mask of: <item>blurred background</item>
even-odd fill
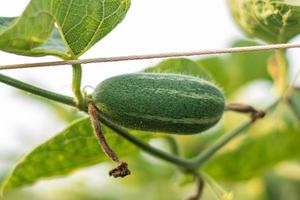
[[[232,20],[225,0],[204,1],[194,0],[185,1],[179,0],[132,0],[132,5],[124,21],[106,37],[85,54],[82,58],[87,58],[124,55],[189,51],[208,49],[218,49],[232,46],[238,40],[245,39],[243,35],[235,25]],[[184,199],[194,191],[194,185],[189,183],[189,177],[185,177],[181,174],[175,168],[143,154],[129,158],[135,175],[125,180],[115,180],[108,177],[107,172],[110,167],[109,163],[95,166],[81,170],[67,177],[52,180],[42,181],[35,185],[10,194],[6,199],[15,199],[76,200],[83,199],[100,200],[126,199],[163,200]],[[19,158],[31,149],[52,136],[63,128],[68,122],[76,117],[70,110],[68,116],[53,111],[53,107],[60,109],[57,105],[53,105],[22,93],[1,83],[0,85],[0,177],[3,177]],[[235,199],[241,199],[245,200],[260,199],[264,200],[271,199],[300,199],[300,170],[298,164],[296,160],[292,163],[281,162],[266,173],[240,179],[225,181],[216,177],[210,177],[208,186],[205,191],[206,199],[222,199],[223,195],[232,192]],[[45,88],[69,95],[71,95],[71,68],[66,66],[51,68],[42,68],[5,71],[3,73],[27,82],[41,86]],[[83,86],[95,86],[103,80],[114,75],[139,71],[158,63],[162,60],[157,59],[153,60],[84,65]],[[229,98],[261,106],[268,105],[274,95],[270,81],[262,80],[248,82],[244,87],[242,92],[237,91]],[[1,3],[0,10],[1,16],[19,16],[30,0],[9,0]],[[0,52],[1,65],[19,63],[35,62],[57,60],[53,57],[31,58]],[[288,50],[291,68],[290,75],[292,79],[300,67],[299,55],[300,49]],[[191,151],[203,143],[203,138],[197,138],[200,143],[192,143],[192,139],[181,138],[181,145],[185,148],[193,147]],[[230,128],[235,127],[240,119],[233,116],[231,122],[225,125]],[[154,144],[164,146],[158,141],[154,141]],[[238,166],[232,174],[239,172]],[[187,156],[195,153],[186,151]],[[299,37],[292,42],[300,42]],[[246,161],[240,165],[248,165]],[[289,114],[285,114],[289,120]],[[274,124],[273,120],[268,123]]]

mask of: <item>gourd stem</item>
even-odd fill
[[[255,113],[259,112],[258,110],[253,107],[249,105],[237,103],[229,103],[225,105],[225,111],[230,111],[244,113]]]
[[[71,97],[63,95],[34,86],[15,79],[4,75],[2,74],[0,74],[0,82],[30,93],[33,94],[61,103],[71,106],[72,106],[76,107],[76,103],[74,99]]]
[[[84,107],[84,103],[83,99],[84,99],[81,91],[81,87],[82,73],[82,69],[81,64],[75,64],[73,65],[72,66],[73,72],[72,89],[75,96],[77,105],[79,108],[83,108]]]
[[[263,118],[265,116],[265,112],[261,110],[258,110],[253,107],[249,105],[237,103],[230,103],[225,105],[225,111],[231,111],[235,112],[244,113],[250,114],[251,121],[255,121],[259,118]]]
[[[111,149],[106,140],[101,130],[101,126],[98,117],[98,112],[96,106],[95,107],[94,103],[90,102],[88,105],[88,113],[89,113],[94,132],[102,149],[107,156],[113,160],[111,161],[113,161],[118,164],[118,166],[110,171],[109,174],[111,176],[116,177],[114,178],[120,177],[124,177],[131,174],[130,170],[128,168],[128,164],[125,162],[120,161],[118,157],[115,152]]]
[[[102,149],[107,156],[113,161],[116,163],[119,163],[120,161],[118,157],[114,151],[110,148],[102,132],[100,123],[99,122],[98,117],[97,110],[94,104],[93,103],[89,103],[88,108],[88,113],[90,116],[94,132]]]
[[[224,136],[218,141],[209,148],[201,152],[198,156],[193,159],[193,167],[195,168],[199,168],[210,158],[219,150],[223,147],[234,138],[248,129],[256,120],[255,120],[252,119],[247,122],[245,122],[237,128],[230,133]],[[266,109],[265,112],[268,112],[272,110],[278,105],[281,100],[281,98],[280,98],[277,100]]]
[[[137,138],[133,136],[125,129],[115,124],[109,120],[100,113],[99,114],[99,118],[100,122],[101,122],[113,130],[119,135],[135,145],[146,152],[154,156],[166,161],[174,164],[187,170],[194,170],[191,168],[192,164],[190,161],[178,157],[164,152],[151,146],[150,145],[143,142]]]

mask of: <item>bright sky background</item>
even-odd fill
[[[228,47],[233,39],[243,36],[233,23],[230,17],[225,0],[202,1],[196,0],[132,0],[132,5],[124,21],[111,33],[85,54],[83,58],[152,53],[186,51],[219,48]],[[64,127],[64,124],[57,120],[51,111],[44,106],[30,99],[21,98],[16,90],[0,83],[0,155],[7,154],[18,151],[23,151],[28,150],[47,138],[52,136]],[[17,78],[61,93],[70,94],[71,88],[71,72],[70,67],[64,66],[64,67],[33,69],[29,69],[6,71],[3,73]],[[153,60],[149,61],[140,61],[98,64],[92,64],[84,67],[84,72],[83,85],[89,85],[94,86],[105,78],[118,74],[138,71],[159,62],[159,60]],[[0,16],[15,16],[20,14],[30,0],[10,0],[0,3]],[[9,64],[56,60],[58,59],[53,57],[34,58],[18,56],[11,54],[0,52],[1,61],[0,65]],[[290,55],[293,59],[293,64],[295,65],[300,50],[293,50]]]

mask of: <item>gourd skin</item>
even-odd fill
[[[206,130],[216,124],[222,116],[224,109],[224,96],[220,89],[211,83],[200,78],[189,76],[174,74],[136,73],[134,74],[127,74],[113,77],[104,81],[97,86],[93,95],[93,100],[100,113],[115,123],[128,128],[139,130],[184,134],[194,134]]]

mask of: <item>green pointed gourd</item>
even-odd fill
[[[93,94],[93,100],[101,114],[117,124],[129,128],[139,130],[184,134],[195,134],[206,130],[215,125],[221,119],[224,109],[224,96],[221,90],[212,83],[201,78],[190,76],[174,74],[142,73],[136,73],[117,76],[107,79],[98,85]]]

